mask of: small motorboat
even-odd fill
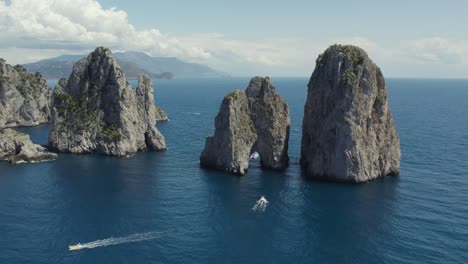
[[[266,200],[265,196],[261,196],[261,198],[259,200],[260,204],[268,204],[269,203],[267,199]]]
[[[259,153],[257,152],[255,152],[251,154],[250,157],[251,160],[257,159],[259,157]]]
[[[79,243],[75,245],[70,245],[69,248],[70,251],[75,250],[79,250],[83,248],[83,246]]]

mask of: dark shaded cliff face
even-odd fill
[[[255,77],[250,82],[248,87],[242,91],[237,90],[225,96],[215,121],[215,133],[213,137],[208,137],[203,151],[200,158],[200,162],[202,166],[213,168],[241,175],[245,174],[248,170],[250,154],[256,151],[260,154],[262,167],[267,169],[282,170],[286,168],[289,160],[287,152],[288,147],[290,120],[287,103],[276,91],[275,87],[271,84],[268,78]]]
[[[319,179],[349,182],[364,182],[389,175],[398,175],[400,168],[400,142],[387,101],[387,90],[384,78],[380,70],[361,47],[333,45],[317,58],[315,69],[308,85],[308,94],[304,112],[301,154],[301,162],[306,176]]]
[[[18,65],[13,67],[5,62],[4,60],[0,59],[0,127],[32,126],[48,122],[50,117],[50,110],[52,94],[52,90],[48,86],[44,77],[40,73],[32,74],[28,73],[23,67]]]
[[[49,135],[49,147],[63,152],[82,153],[95,152],[108,155],[125,156],[144,149],[157,150],[162,150],[166,148],[164,138],[155,127],[157,114],[154,102],[152,80],[145,76],[140,76],[137,89],[133,89],[126,81],[125,77],[110,50],[99,47],[87,57],[76,63],[68,80],[61,79],[54,92],[54,99],[51,123],[51,131]]]

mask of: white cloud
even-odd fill
[[[308,65],[314,61],[320,50],[316,49],[310,57],[303,55],[318,45],[298,38],[254,40],[252,41],[231,39],[219,33],[202,33],[183,36],[170,36],[155,28],[143,30],[136,30],[134,26],[129,23],[126,12],[114,8],[105,9],[95,0],[13,0],[8,5],[4,0],[0,0],[0,54],[6,54],[7,59],[12,58],[14,63],[31,62],[33,58],[24,55],[32,54],[31,50],[38,49],[51,51],[56,50],[68,53],[83,54],[97,46],[105,46],[115,50],[131,50],[142,51],[155,56],[173,56],[190,61],[204,63],[223,71],[239,74],[266,74],[275,70],[281,72],[289,66]],[[18,51],[23,48],[25,53],[15,55],[6,51]],[[44,57],[54,52],[37,52]],[[289,75],[295,70],[291,70],[284,75]]]
[[[138,31],[129,23],[127,14],[123,11],[114,9],[103,9],[96,0],[33,0],[13,0],[9,6],[5,1],[0,0],[0,48],[18,47],[25,48],[44,48],[89,49],[98,45],[102,45],[112,48],[134,50],[143,50],[155,55],[160,55],[196,58],[207,58],[211,55],[200,47],[190,47],[182,44],[176,39],[162,33],[157,29]]]
[[[438,37],[434,37],[432,38],[428,38],[406,41],[403,42],[403,48],[410,57],[416,60],[420,63],[447,64],[460,64],[468,62],[468,41],[455,40],[451,40]]]
[[[459,64],[468,63],[468,41],[440,38],[442,37],[437,37],[398,41],[381,45],[369,39],[361,37],[355,37],[347,39],[343,39],[337,42],[345,44],[357,45],[368,51],[370,55],[374,55],[387,61],[414,64]]]
[[[200,46],[210,51],[213,56],[208,61],[214,61],[218,64],[229,64],[233,62],[240,64],[259,64],[266,68],[277,67],[290,67],[302,63],[315,62],[316,56],[326,47],[305,39],[297,38],[279,38],[259,39],[251,41],[245,40],[235,40],[218,33],[210,34],[205,34],[199,33],[181,37],[179,38],[184,42],[196,46]],[[308,51],[313,53],[307,55]]]
[[[358,46],[364,49],[365,50],[373,49],[377,47],[377,44],[373,41],[369,39],[363,37],[357,36],[355,36],[351,38],[338,40],[337,43],[339,43],[345,45],[353,45]]]
[[[312,56],[305,58],[304,52],[311,49],[314,45],[302,39],[274,39],[249,41],[245,40],[235,40],[218,33],[202,33],[183,36],[170,36],[155,28],[143,30],[136,30],[134,26],[129,23],[126,12],[114,8],[105,9],[95,0],[13,0],[8,5],[4,0],[0,0],[0,55],[5,54],[7,59],[12,59],[14,63],[24,63],[47,57],[57,51],[57,54],[69,53],[76,54],[83,54],[98,46],[105,46],[117,51],[128,50],[142,51],[154,56],[173,56],[190,61],[204,63],[223,71],[241,74],[258,74],[266,74],[274,69],[280,69],[308,62],[314,62],[319,51],[317,48]],[[38,51],[37,55],[33,54],[34,49],[45,50],[49,52]]]
[[[448,67],[436,67],[441,70],[439,76],[449,76],[454,72],[468,71],[468,41],[462,40],[446,39],[438,37],[401,41],[397,40],[380,43],[362,36],[338,39],[324,39],[318,35],[313,38],[301,37],[261,38],[251,40],[241,39],[234,39],[219,33],[197,33],[179,36],[166,34],[155,28],[138,30],[130,23],[126,12],[115,8],[105,9],[95,0],[14,0],[8,1],[0,0],[0,57],[6,58],[10,63],[24,63],[62,54],[85,54],[97,46],[106,46],[115,51],[133,50],[142,51],[154,56],[172,56],[189,61],[202,63],[235,75],[263,75],[308,76],[314,70],[316,57],[333,43],[357,45],[365,49],[373,60],[390,76],[405,76],[412,74],[411,70],[422,65],[452,65]]]
[[[384,47],[380,46],[374,41],[364,37],[358,36],[353,36],[355,37],[340,39],[334,42],[344,45],[351,45],[358,46],[365,50],[368,53],[369,57],[373,59],[379,65],[382,61],[386,61],[390,58],[393,57],[391,53],[395,52],[390,49],[385,49]]]
[[[338,40],[337,43],[356,45],[361,47],[367,51],[369,55],[381,68],[386,76],[409,77],[458,77],[466,78],[468,75],[468,41],[453,39],[449,39],[438,37],[425,38],[408,40],[397,40],[378,43],[372,40],[362,37],[353,37],[351,38]]]

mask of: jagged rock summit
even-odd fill
[[[237,90],[225,96],[215,120],[215,135],[207,138],[205,146],[200,158],[200,165],[207,167],[222,170],[232,173],[242,175],[248,171],[250,153],[258,152],[260,156],[262,167],[267,169],[282,170],[288,166],[289,159],[288,154],[288,146],[290,123],[290,118],[286,101],[278,94],[268,78],[254,77],[245,90]]]
[[[15,131],[11,129],[7,128],[8,129],[0,129],[0,160],[7,160],[12,164],[41,162],[45,161],[54,160],[58,157],[56,154],[47,152],[45,148],[39,145],[32,143],[28,135]]]
[[[308,85],[308,94],[304,112],[301,155],[301,162],[305,176],[326,180],[360,183],[390,175],[398,175],[400,170],[400,141],[387,100],[387,90],[384,78],[381,71],[362,48],[350,46],[333,45],[317,58],[315,69]]]
[[[2,59],[0,59],[0,127],[33,126],[41,123],[45,123],[49,121],[52,92],[43,76],[39,73],[33,74],[28,73],[25,68],[19,65],[13,66],[9,65]]]
[[[141,150],[162,150],[166,148],[164,137],[156,128],[157,114],[154,101],[152,80],[146,76],[140,76],[136,90],[131,87],[109,49],[99,47],[86,58],[82,59],[74,65],[73,70],[68,80],[64,79],[60,80],[54,92],[54,98],[51,122],[51,130],[49,136],[49,147],[61,152],[84,153],[97,153],[115,156],[126,156]]]

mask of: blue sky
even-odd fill
[[[444,37],[458,37],[462,32],[467,32],[468,20],[467,12],[468,8],[468,1],[417,1],[400,0],[386,1],[357,0],[353,1],[307,1],[303,0],[281,1],[248,0],[226,1],[205,0],[201,1],[163,1],[141,0],[136,5],[134,1],[114,0],[101,0],[100,2],[105,8],[117,7],[128,12],[131,22],[141,30],[153,26],[175,34],[181,34],[195,32],[221,32],[236,37],[244,37],[306,35],[314,35],[319,34],[325,37],[339,37],[359,35],[384,40],[390,40],[396,37],[400,38],[427,37],[437,36]]]
[[[365,49],[387,77],[468,78],[468,1],[315,1],[216,1],[212,0],[198,1],[158,1],[142,0],[138,1],[110,0],[14,0],[8,1],[0,0],[0,56],[12,63],[24,63],[62,54],[85,54],[98,45],[108,46],[114,51],[137,50],[156,56],[169,56],[204,64],[236,76],[266,75],[279,76],[309,76],[315,65],[315,58],[328,46],[335,43],[358,45]]]

